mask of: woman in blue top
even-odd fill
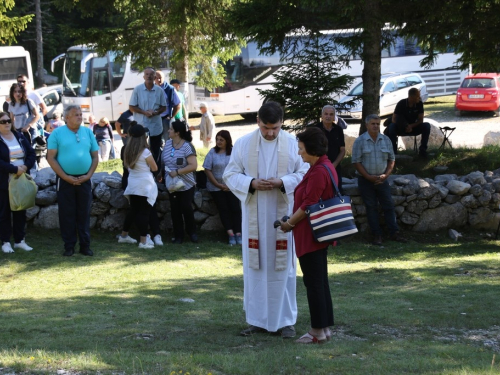
[[[225,184],[222,178],[225,169],[229,161],[233,146],[230,133],[226,130],[220,130],[216,136],[216,146],[210,150],[205,159],[203,166],[208,179],[207,184],[207,189],[211,194],[218,209],[221,221],[229,237],[229,245],[242,244],[241,229],[241,223],[242,217],[240,201],[236,197]]]
[[[165,144],[162,156],[163,164],[167,173],[172,177],[178,176],[182,181],[185,186],[174,192],[169,192],[171,207],[171,214],[174,233],[173,243],[183,243],[184,229],[188,234],[192,242],[198,242],[198,237],[196,233],[196,228],[192,203],[194,196],[196,182],[195,177],[195,172],[197,168],[196,150],[191,143],[192,139],[191,131],[187,130],[187,126],[185,121],[175,120],[171,125],[169,129],[169,139]]]

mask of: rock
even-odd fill
[[[447,183],[453,180],[455,180],[459,177],[455,174],[445,174],[441,175],[437,175],[434,179],[436,182],[443,181]]]
[[[165,213],[170,212],[170,206],[171,204],[169,200],[165,200],[159,201],[157,200],[155,205],[157,212],[165,214]]]
[[[460,202],[464,207],[469,208],[477,208],[479,204],[479,203],[476,198],[472,195],[466,195],[468,196],[463,196],[460,201]]]
[[[206,214],[206,213],[199,211],[195,211],[194,214],[194,219],[197,224],[200,224],[204,222],[210,215]]]
[[[448,194],[449,192],[449,190],[445,187],[439,184],[433,184],[431,185],[437,189],[438,189],[440,197],[444,199]]]
[[[94,229],[95,228],[97,224],[97,220],[98,218],[94,216],[91,216],[90,219],[90,229]]]
[[[158,194],[157,201],[160,201],[169,200],[169,193],[166,191],[159,191]]]
[[[355,205],[354,208],[356,212],[356,214],[362,216],[366,216],[366,207],[363,203],[362,205]]]
[[[402,196],[403,194],[403,187],[401,186],[392,185],[390,186],[391,194],[394,196]]]
[[[433,186],[429,184],[427,185],[429,186],[421,189],[419,194],[418,195],[418,199],[422,200],[423,199],[427,199],[431,198],[440,192],[439,191],[439,190]]]
[[[42,207],[38,215],[34,220],[34,225],[46,229],[59,229],[58,205],[54,204],[46,207]]]
[[[361,196],[352,196],[351,199],[352,204],[357,204],[355,205],[364,204],[363,200],[362,200]]]
[[[458,195],[448,194],[445,198],[444,200],[446,203],[453,204],[460,201],[461,197],[461,196]]]
[[[394,183],[399,186],[404,186],[410,184],[410,180],[406,178],[402,177],[399,177],[394,180]]]
[[[44,189],[50,186],[55,184],[56,180],[56,175],[54,171],[49,167],[45,168],[43,168],[38,171],[36,176],[34,180],[37,185],[40,189]]]
[[[111,198],[111,193],[109,187],[105,184],[103,182],[99,182],[95,188],[93,192],[94,196],[100,200],[104,202],[108,202]]]
[[[455,230],[453,229],[449,229],[448,233],[450,238],[455,241],[457,241],[459,237],[463,236]]]
[[[481,207],[470,211],[468,221],[471,226],[477,226],[477,225],[486,223],[490,221],[493,221],[495,217],[495,214],[489,209],[485,207]]]
[[[492,183],[494,190],[495,193],[500,193],[500,178],[497,178],[493,180]]]
[[[115,189],[121,189],[122,187],[122,179],[118,177],[114,176],[110,175],[112,176],[107,176],[103,178],[103,182],[108,186]]]
[[[449,191],[451,194],[462,195],[466,194],[469,190],[471,187],[471,185],[467,183],[456,180],[451,180],[446,186],[446,187]]]
[[[396,165],[405,164],[407,164],[413,162],[413,157],[409,155],[397,154],[396,156],[395,154],[395,159]]]
[[[425,181],[427,180],[422,179],[418,179],[418,184],[420,189],[424,189],[429,187],[430,186],[429,182]]]
[[[360,192],[357,184],[352,184],[354,185],[347,185],[343,186],[344,193],[347,195],[352,196],[360,196]]]
[[[35,206],[30,208],[26,210],[26,220],[29,221],[36,217],[36,216],[40,211],[40,207],[35,205]]]
[[[419,215],[405,211],[406,212],[403,212],[400,218],[401,222],[408,225],[414,225],[418,222],[419,218]]]
[[[483,190],[483,194],[482,195],[478,197],[479,204],[483,206],[487,206],[490,202],[492,197],[492,194],[487,190]]]
[[[124,210],[120,210],[105,217],[100,226],[101,229],[110,231],[121,230],[126,216],[126,211]]]
[[[36,205],[43,206],[48,206],[53,204],[57,202],[57,192],[47,189],[43,190],[39,190],[36,195],[35,202]]]
[[[500,202],[500,193],[493,193],[490,202],[495,208],[500,208],[499,206]]]
[[[469,173],[467,176],[468,179],[472,186],[473,185],[478,184],[482,185],[486,183],[486,181],[483,173],[479,171],[474,171],[476,172]]]
[[[163,231],[170,231],[173,227],[172,223],[171,216],[172,215],[168,214],[163,217],[163,220],[160,221],[160,229]]]
[[[91,205],[91,211],[90,215],[93,216],[99,216],[103,215],[110,209],[110,205],[107,203],[96,200],[94,200]]]
[[[480,229],[492,231],[496,232],[496,231],[498,227],[500,218],[500,214],[499,212],[495,213],[491,212],[491,216],[490,214],[485,221],[479,220],[477,221],[483,221],[481,222],[477,222],[474,226],[475,229]],[[474,218],[474,220],[481,218],[479,216],[478,218]]]
[[[428,202],[425,200],[415,200],[411,202],[410,202],[406,208],[406,211],[420,215],[427,207],[428,209]]]
[[[411,194],[413,195],[408,195],[406,198],[406,202],[411,202],[415,200],[416,198],[417,200],[418,195],[416,194]]]
[[[120,188],[110,188],[110,194],[111,196],[109,202],[112,207],[120,209],[127,208],[129,207],[129,202],[127,198],[123,195],[124,191]]]
[[[478,197],[483,194],[483,190],[481,185],[477,184],[475,184],[470,188],[469,193],[470,193],[476,197]]]
[[[395,209],[396,217],[400,217],[403,213],[405,210],[405,208],[401,206],[396,206]]]
[[[433,147],[438,148],[442,143],[444,139],[444,136],[438,127],[443,126],[436,121],[428,118],[424,118],[424,122],[428,122],[430,125],[430,132],[428,144],[428,147]],[[400,137],[403,141],[406,150],[413,149],[414,145],[414,139],[413,135],[408,137]],[[415,138],[417,138],[417,144],[420,145],[421,139],[421,134]],[[451,145],[452,143],[451,139],[450,141]]]
[[[487,191],[493,194],[495,191],[495,190],[492,183],[490,182],[487,183],[483,185],[482,186],[483,190]]]
[[[97,172],[93,174],[91,180],[92,178],[92,182],[93,182],[97,185],[101,182],[105,181],[104,180],[104,178],[108,177],[110,175],[106,172]]]
[[[442,206],[432,209],[428,209],[423,212],[418,221],[413,228],[414,231],[423,232],[434,231],[451,227],[460,227],[465,225],[467,221],[467,209],[460,203],[455,203],[448,206]]]
[[[202,205],[201,206],[200,211],[204,212],[210,215],[214,215],[218,214],[218,210],[216,205],[215,205],[214,201],[202,201]]]
[[[218,215],[208,217],[205,221],[203,225],[201,226],[201,230],[215,231],[224,230],[224,228],[221,223],[219,215],[217,214]]]
[[[500,145],[500,132],[490,131],[484,135],[483,142],[483,146],[492,145]]]
[[[203,196],[201,192],[200,191],[196,191],[194,195],[194,199],[193,200],[195,205],[197,209],[200,209],[202,207],[203,201]]]
[[[440,205],[442,200],[439,194],[437,194],[431,198],[428,202],[428,208],[434,208]]]
[[[393,201],[395,206],[397,206],[401,204],[406,201],[406,198],[403,196],[392,196]]]
[[[403,187],[403,194],[408,196],[411,195],[416,194],[420,191],[420,187],[418,183],[419,182],[413,182]]]

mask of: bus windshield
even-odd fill
[[[63,95],[69,97],[87,97],[91,95],[89,77],[91,72],[90,65],[90,58],[85,65],[85,72],[81,72],[81,61],[91,52],[85,51],[68,51],[65,59],[63,79]]]
[[[26,57],[14,57],[10,58],[0,58],[0,80],[4,81],[5,80],[16,80],[17,76],[21,74],[27,75],[28,73]]]

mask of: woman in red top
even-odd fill
[[[293,215],[285,222],[281,222],[281,230],[287,232],[293,229],[296,251],[303,274],[303,280],[306,288],[311,320],[311,330],[295,342],[308,344],[313,343],[322,343],[331,338],[330,326],[334,325],[333,308],[328,280],[327,257],[327,249],[330,244],[325,242],[321,243],[314,241],[312,230],[306,218],[306,207],[317,203],[321,197],[324,200],[332,198],[335,190],[328,172],[322,165],[326,165],[330,170],[337,184],[338,178],[334,167],[326,156],[328,141],[322,130],[311,126],[297,135],[299,154],[305,162],[310,164],[310,168],[299,185],[295,188]]]

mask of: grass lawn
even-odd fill
[[[487,239],[475,232],[465,233],[461,243],[451,242],[443,232],[423,235],[411,234],[413,240],[406,244],[388,243],[382,249],[367,245],[360,236],[347,240],[329,253],[329,269],[336,324],[332,341],[328,344],[304,346],[271,334],[260,334],[247,338],[238,336],[238,332],[246,326],[242,305],[242,269],[240,248],[225,246],[225,234],[201,233],[199,244],[168,245],[150,250],[139,250],[135,245],[117,244],[113,233],[93,232],[93,259],[76,254],[70,258],[61,257],[62,243],[58,233],[29,228],[27,242],[36,249],[28,253],[20,250],[13,254],[0,254],[0,374],[60,373],[65,374],[359,374],[500,374],[499,280],[500,270],[499,242]],[[309,325],[307,303],[299,266],[297,283],[298,319],[296,327],[298,334],[306,333]]]

